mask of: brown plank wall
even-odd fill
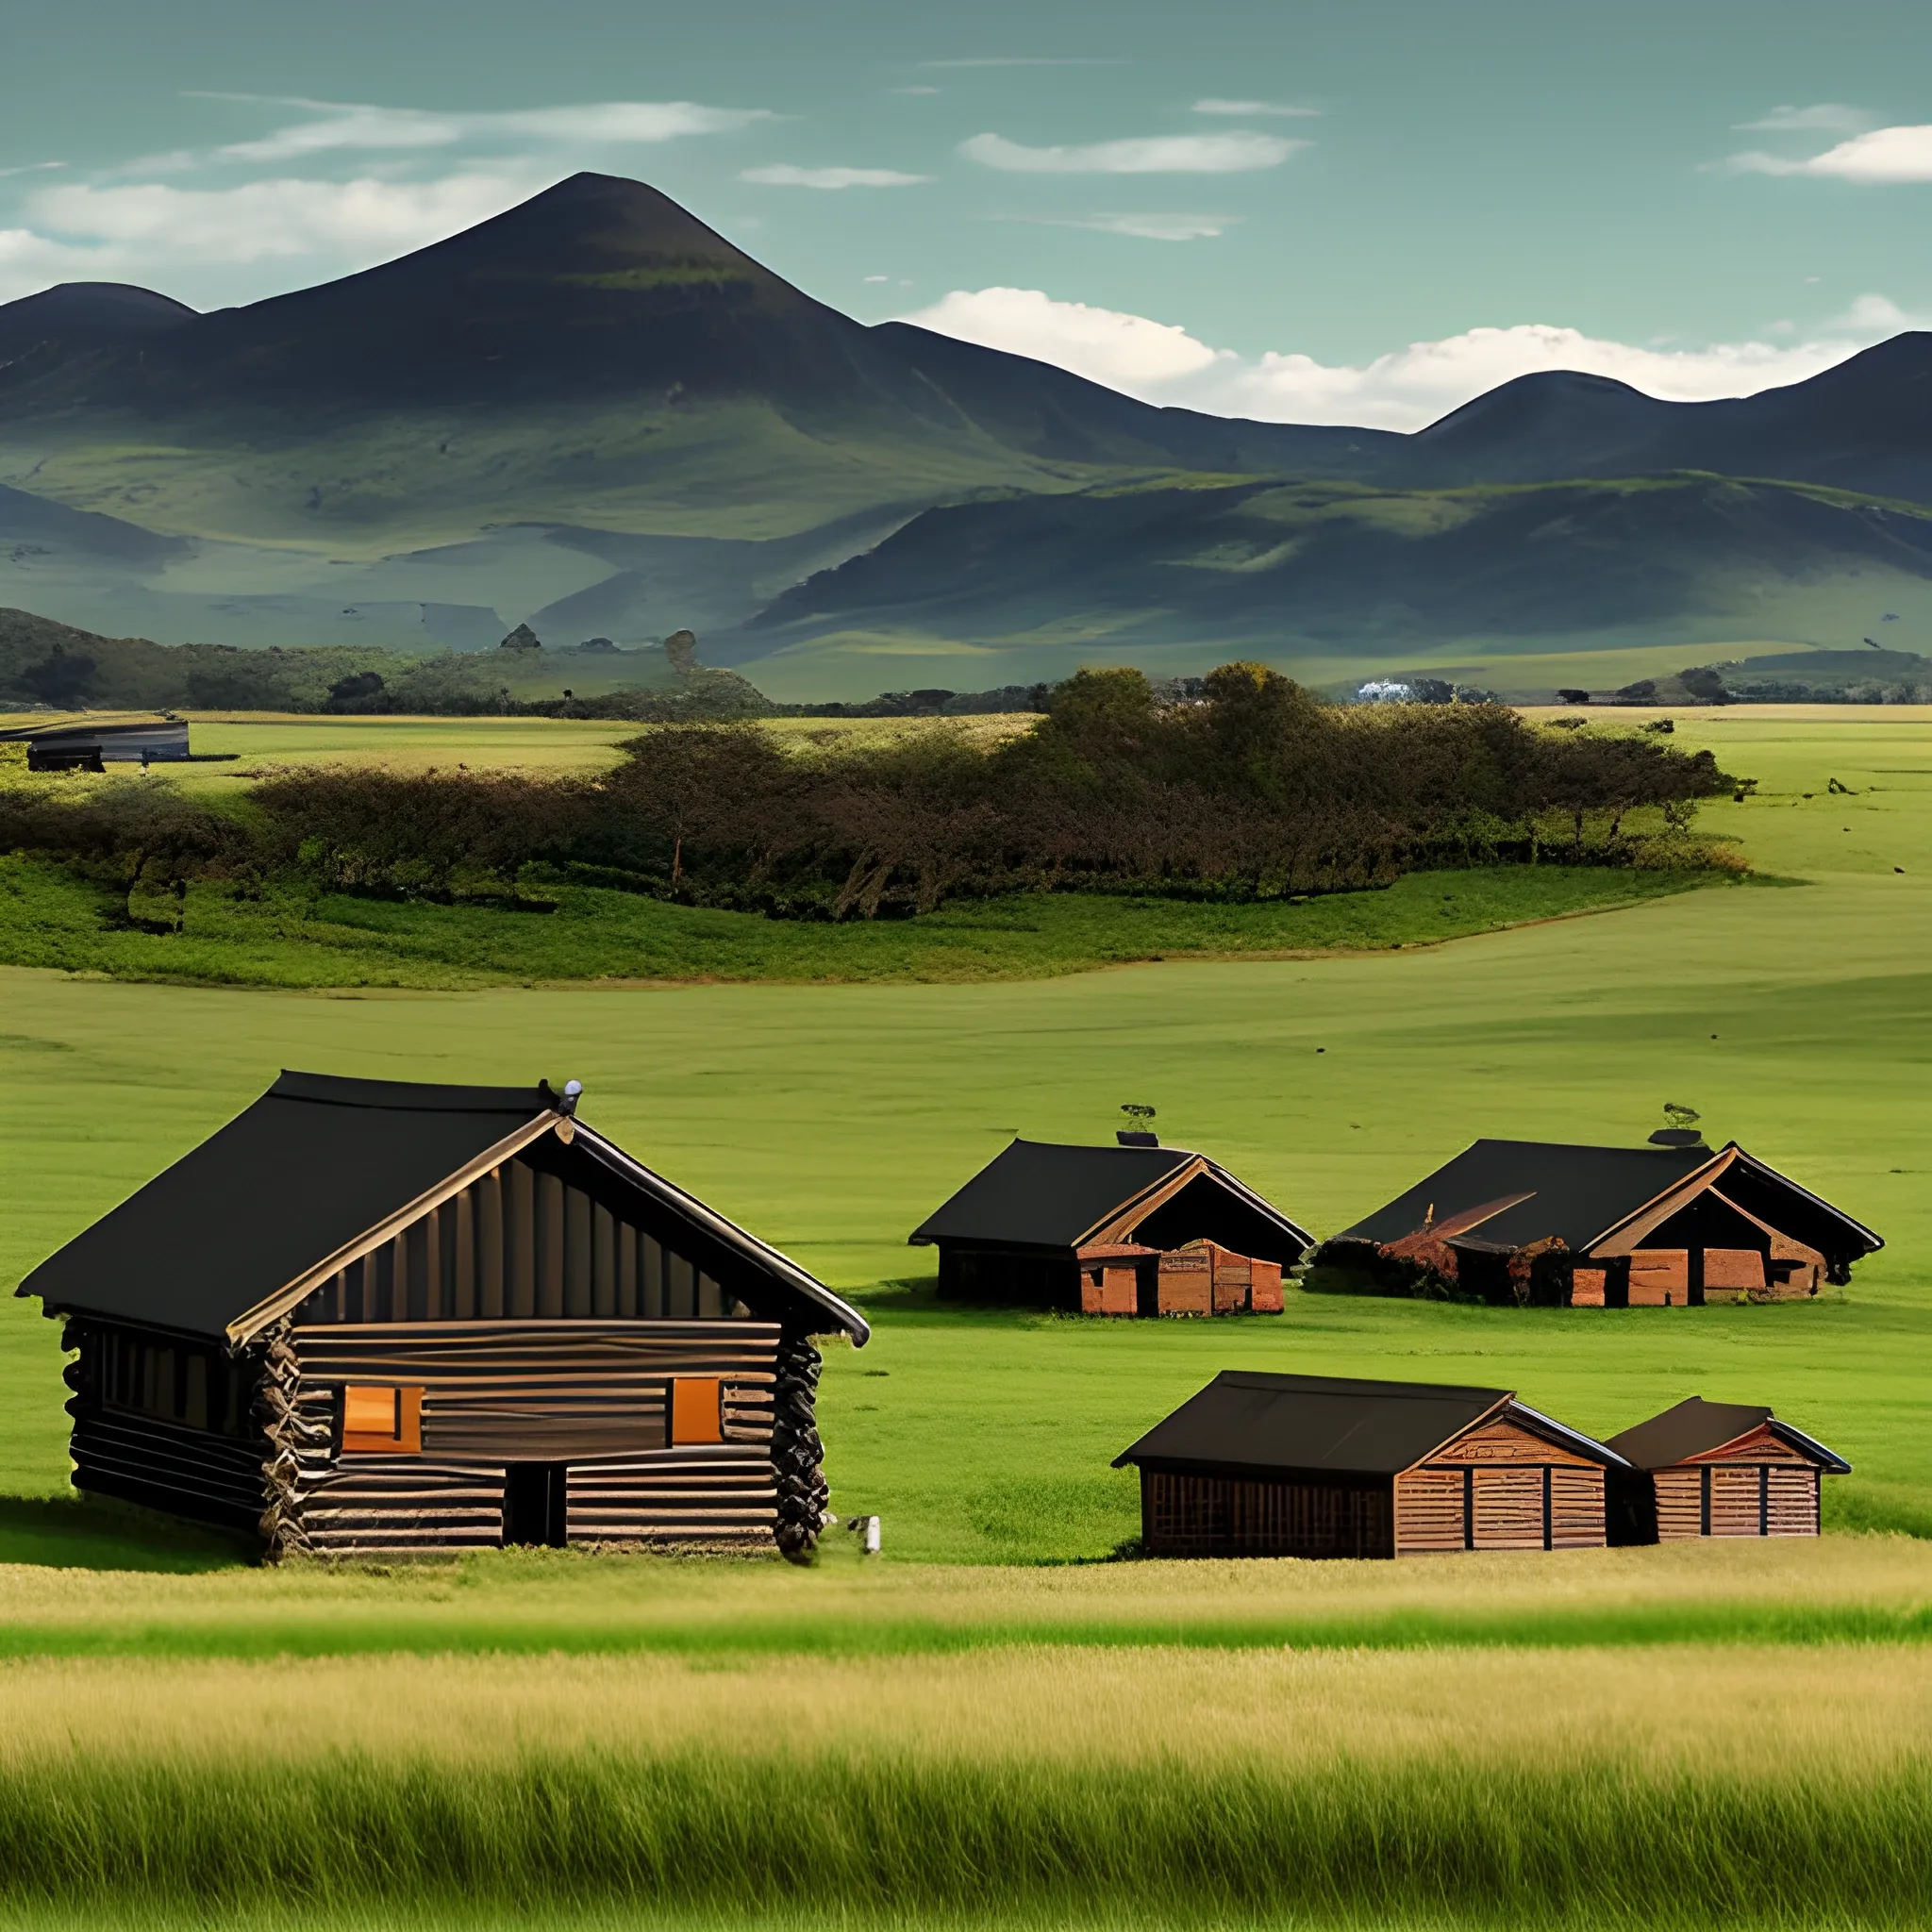
[[[1501,1418],[1468,1433],[1394,1478],[1394,1548],[1397,1555],[1441,1553],[1469,1549],[1490,1550],[1602,1547],[1606,1541],[1605,1480],[1603,1466],[1549,1441],[1513,1422]]]
[[[501,1541],[505,1464],[514,1461],[567,1464],[571,1543],[713,1542],[770,1544],[776,1502],[770,1451],[777,1325],[745,1320],[616,1322],[564,1320],[299,1324],[290,1334],[300,1374],[291,1406],[296,1466],[290,1503],[308,1544],[318,1552],[366,1553],[493,1546]],[[341,1453],[341,1390],[352,1384],[423,1388],[421,1454]],[[679,1375],[721,1380],[723,1442],[676,1448],[668,1443],[668,1385]]]
[[[1769,1428],[1761,1428],[1710,1455],[1654,1472],[1658,1541],[1689,1541],[1703,1537],[1815,1536],[1819,1533],[1820,1471],[1810,1460],[1777,1439]]]

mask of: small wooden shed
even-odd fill
[[[192,1518],[260,1532],[269,1556],[446,1551],[516,1543],[775,1545],[795,1555],[817,1539],[828,1503],[813,1403],[821,1361],[813,1337],[841,1331],[862,1345],[868,1324],[807,1272],[575,1118],[575,1089],[426,1086],[286,1072],[258,1101],[37,1268],[19,1288],[65,1322],[75,1485]]]
[[[1245,1556],[1380,1557],[1472,1550],[1567,1549],[1606,1544],[1606,1474],[1625,1466],[1616,1452],[1530,1408],[1507,1390],[1226,1370],[1114,1460],[1140,1470],[1143,1548],[1150,1557]]]
[[[1431,1283],[1483,1301],[1577,1307],[1697,1307],[1711,1303],[1801,1298],[1847,1280],[1852,1263],[1884,1245],[1876,1234],[1733,1142],[1714,1151],[1688,1134],[1665,1130],[1652,1145],[1634,1148],[1484,1140],[1324,1245],[1320,1259],[1383,1288]]]
[[[1009,1303],[1102,1315],[1135,1316],[1280,1312],[1283,1271],[1308,1251],[1312,1237],[1220,1165],[1200,1153],[1153,1144],[1151,1136],[1136,1136],[1137,1144],[1104,1146],[1013,1141],[911,1234],[909,1243],[940,1247],[939,1292],[945,1298]]]
[[[1819,1532],[1822,1475],[1849,1473],[1849,1462],[1763,1407],[1690,1398],[1611,1439],[1609,1444],[1629,1466],[1613,1488],[1612,1540],[1621,1542],[1650,1542],[1716,1537],[1816,1536]]]

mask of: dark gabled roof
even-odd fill
[[[1419,1230],[1433,1208],[1437,1224],[1484,1204],[1526,1195],[1469,1230],[1469,1240],[1511,1250],[1555,1235],[1575,1252],[1714,1158],[1710,1150],[1584,1146],[1515,1141],[1481,1140],[1396,1198],[1336,1238],[1387,1243]]]
[[[1224,1169],[1191,1151],[1178,1148],[1041,1143],[1016,1139],[913,1232],[909,1244],[952,1241],[1014,1247],[1071,1248],[1190,1164],[1202,1161],[1207,1176],[1305,1247],[1309,1236]]]
[[[378,1081],[285,1072],[265,1095],[35,1269],[16,1292],[40,1297],[47,1313],[77,1311],[212,1338],[242,1340],[240,1328],[324,1262],[490,1155],[504,1159],[564,1122],[563,1104],[549,1087],[487,1088]],[[775,1276],[832,1310],[839,1324],[864,1340],[864,1321],[800,1269],[582,1127],[578,1129],[589,1152]]]
[[[1818,1441],[1777,1419],[1767,1407],[1713,1403],[1693,1396],[1610,1439],[1607,1445],[1639,1469],[1653,1470],[1670,1467],[1719,1449],[1767,1424],[1778,1440],[1813,1460],[1828,1473],[1848,1474],[1850,1464]]]
[[[1535,1432],[1607,1464],[1619,1460],[1600,1445],[1525,1407],[1507,1390],[1226,1370],[1116,1458],[1114,1465],[1141,1464],[1208,1474],[1277,1475],[1297,1473],[1339,1478],[1372,1479],[1394,1476],[1498,1410]]]

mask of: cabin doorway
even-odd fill
[[[559,1463],[521,1463],[506,1466],[502,1541],[505,1546],[564,1547],[567,1541],[567,1465]]]
[[[1136,1316],[1141,1318],[1156,1318],[1160,1314],[1158,1257],[1146,1257],[1138,1259],[1136,1265]]]

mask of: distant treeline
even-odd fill
[[[991,750],[941,723],[885,744],[802,752],[751,724],[660,728],[628,743],[624,764],[595,780],[337,770],[290,773],[256,785],[242,812],[200,805],[164,782],[131,780],[68,792],[58,781],[0,790],[0,846],[72,857],[143,893],[195,875],[306,880],[315,891],[515,901],[559,878],[782,916],[838,919],[928,911],[949,899],[1032,889],[1119,891],[1241,900],[1377,886],[1416,868],[1559,858],[1570,863],[1680,864],[1710,861],[1688,838],[1690,802],[1733,786],[1707,751],[1690,757],[1653,738],[1540,730],[1503,706],[1334,708],[1258,664],[1232,664],[1209,675],[1198,704],[1162,705],[1139,671],[1084,672],[1047,693],[1042,720]]]
[[[786,715],[887,717],[974,715],[1040,709],[1051,686],[1041,683],[964,693],[934,689],[890,691],[865,701],[788,704],[772,701],[740,673],[696,664],[693,654],[658,660],[653,653],[590,649],[545,652],[532,636],[526,647],[419,657],[374,646],[241,647],[207,644],[163,645],[146,640],[106,638],[23,611],[0,608],[0,707],[253,711],[354,715],[540,716],[646,723],[716,722]],[[636,684],[594,693],[578,693],[570,680],[607,679],[614,668],[641,678]],[[1170,679],[1161,689],[1176,696],[1198,694],[1198,679]]]

